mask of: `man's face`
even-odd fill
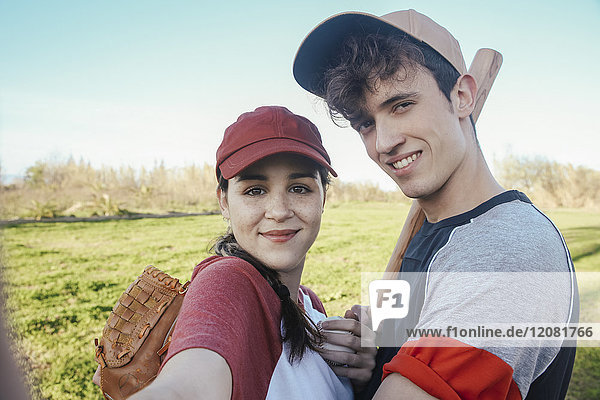
[[[452,105],[439,89],[436,82],[431,74],[419,68],[413,70],[408,69],[408,78],[403,70],[394,78],[384,81],[376,82],[375,91],[366,93],[364,110],[360,117],[351,119],[351,124],[360,134],[368,154],[398,185],[407,197],[422,199],[432,199],[445,187],[458,181],[458,185],[469,185],[461,180],[461,170],[469,167],[465,161],[467,150],[467,141],[460,124],[459,118],[455,111],[458,98],[456,87],[451,94]]]

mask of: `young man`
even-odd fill
[[[503,189],[491,174],[479,146],[472,117],[478,83],[468,74],[458,42],[448,31],[427,17],[413,10],[405,10],[378,17],[361,13],[341,13],[319,24],[306,38],[299,49],[294,64],[294,75],[301,87],[326,100],[332,119],[345,118],[359,134],[370,158],[394,180],[405,195],[418,201],[427,219],[411,243],[402,262],[401,273],[421,273],[422,278],[413,279],[410,311],[416,328],[462,327],[488,323],[563,323],[576,321],[578,313],[577,290],[571,258],[562,237],[551,221],[535,208],[523,193]],[[372,379],[362,394],[363,398],[389,399],[562,399],[566,394],[576,348],[564,346],[496,346],[478,338],[427,338],[396,329],[397,347],[380,347]]]

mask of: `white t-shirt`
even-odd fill
[[[293,400],[304,400],[308,399],[325,400],[341,400],[354,399],[353,390],[349,379],[338,377],[318,353],[310,349],[306,350],[301,360],[296,362],[292,365],[289,361],[289,347],[286,342],[272,376],[266,398],[270,400],[280,399]],[[305,312],[313,322],[317,323],[326,318],[324,314],[313,308],[309,295],[301,291]]]

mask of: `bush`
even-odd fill
[[[67,215],[83,216],[98,215],[121,215],[133,212],[143,212],[166,213],[171,211],[190,212],[201,212],[219,209],[215,195],[216,181],[213,167],[209,165],[198,166],[194,165],[181,168],[166,168],[162,162],[150,170],[143,168],[137,171],[131,167],[114,168],[110,167],[94,168],[83,160],[75,162],[72,158],[66,161],[39,161],[27,169],[24,180],[0,187],[1,204],[0,213],[1,218],[8,219],[23,217],[29,217],[37,219]]]
[[[524,191],[532,200],[536,204],[542,207],[554,208],[558,207],[600,209],[600,171],[582,167],[575,167],[570,164],[565,165],[540,157],[525,157],[509,156],[495,163],[498,180],[505,188],[514,188]]]

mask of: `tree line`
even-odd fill
[[[42,160],[27,169],[24,177],[7,184],[0,181],[0,194],[1,198],[0,215],[1,219],[26,218],[42,219],[63,216],[120,215],[132,213],[204,212],[218,209],[215,193],[216,185],[214,166],[208,164],[179,167],[167,167],[161,162],[151,168],[113,167],[94,167],[87,161],[70,159],[55,161]],[[562,164],[544,158],[509,156],[495,162],[496,176],[505,188],[522,190],[541,208],[556,208],[561,207],[595,209],[600,209],[600,171],[588,168]],[[328,203],[377,201],[382,202],[410,202],[400,191],[386,191],[369,182],[355,183],[334,179],[328,193]]]

